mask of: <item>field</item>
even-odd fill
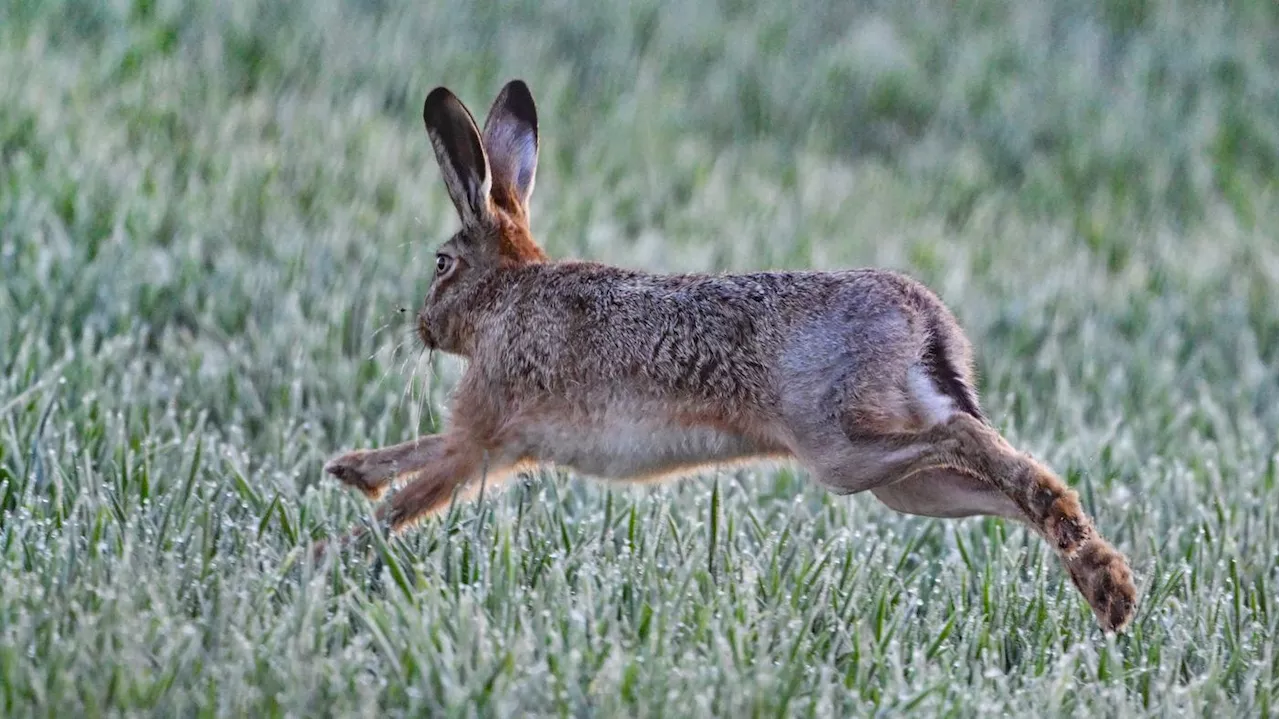
[[[996,716],[1277,716],[1279,706],[1277,412],[1277,16],[1274,2],[1024,1],[771,3],[750,1],[659,3],[319,0],[312,3],[0,0],[0,714],[6,716]],[[1023,527],[997,519],[935,520],[898,515],[868,496],[834,497],[789,466],[726,470],[663,486],[606,485],[559,472],[524,477],[360,554],[310,565],[306,547],[369,516],[371,505],[320,472],[329,456],[438,430],[459,361],[418,351],[410,320],[427,287],[434,249],[457,225],[420,120],[424,94],[445,83],[480,113],[508,77],[526,78],[538,99],[543,141],[532,227],[548,251],[659,271],[886,266],[920,277],[951,305],[975,342],[985,408],[1011,440],[1058,470],[1135,568],[1142,599],[1128,634],[1104,636],[1046,545]]]

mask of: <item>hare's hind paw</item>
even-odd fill
[[[1137,593],[1130,569],[1124,556],[1105,541],[1095,535],[1079,549],[1075,555],[1067,561],[1067,567],[1073,582],[1091,606],[1102,628],[1107,631],[1121,632],[1132,620],[1136,607]]]
[[[325,464],[324,471],[338,479],[345,484],[358,490],[370,499],[378,499],[384,491],[389,481],[393,478],[395,471],[393,466],[383,462],[371,461],[370,452],[366,450],[356,450],[337,457]]]

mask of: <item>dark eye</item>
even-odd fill
[[[438,276],[445,276],[453,268],[454,262],[453,258],[447,255],[441,254],[437,256],[436,272]]]

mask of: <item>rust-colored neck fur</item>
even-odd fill
[[[542,262],[549,259],[545,252],[535,242],[528,227],[528,219],[526,209],[511,189],[495,183],[491,192],[491,197],[499,223],[499,253],[505,259],[513,260],[520,263],[531,262]]]

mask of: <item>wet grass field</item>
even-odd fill
[[[1274,2],[833,2],[805,8],[754,2],[637,3],[326,0],[307,2],[0,2],[0,714],[7,716],[994,716],[1277,716],[1277,652],[1277,28]],[[1103,532],[1132,559],[1142,598],[1130,632],[1105,637],[1046,545],[1022,527],[997,519],[943,521],[897,515],[868,496],[833,497],[788,466],[726,470],[663,486],[608,485],[550,472],[524,477],[360,555],[309,565],[309,542],[347,530],[372,508],[320,472],[329,456],[438,430],[458,361],[420,353],[409,320],[428,286],[434,248],[456,227],[420,118],[424,94],[444,83],[480,112],[508,77],[524,77],[538,98],[542,144],[532,228],[549,252],[659,271],[886,266],[925,280],[953,309],[975,342],[984,404],[998,427],[1072,483]]]

